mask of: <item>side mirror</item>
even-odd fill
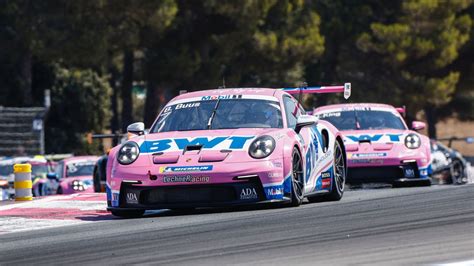
[[[132,124],[131,124],[127,127],[127,131],[129,134],[129,138],[130,136],[130,134],[136,135],[141,136],[139,135],[144,135],[145,131],[145,127],[143,122],[137,122]]]
[[[414,130],[421,130],[425,128],[426,126],[427,125],[423,122],[419,121],[413,121],[412,124],[411,128]]]
[[[318,118],[314,116],[310,115],[300,115],[297,119],[297,121],[295,129],[296,133],[299,133],[302,128],[306,126],[310,126],[316,124],[318,120]]]
[[[55,173],[48,173],[47,175],[47,179],[54,180],[58,180],[58,175]]]

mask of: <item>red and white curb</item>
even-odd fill
[[[103,193],[78,193],[80,194],[50,196],[37,199],[27,202],[16,202],[0,205],[0,234],[4,233],[26,231],[80,224],[112,219],[111,214],[106,211],[106,195]]]

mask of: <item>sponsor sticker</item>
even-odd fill
[[[376,157],[386,157],[387,155],[387,153],[353,153],[351,157],[352,158],[359,158]]]
[[[415,171],[413,169],[409,168],[405,168],[404,171],[404,173],[405,177],[410,178],[416,177],[415,176]]]
[[[357,164],[383,164],[384,162],[384,160],[382,159],[353,159],[348,161],[350,161],[350,163]]]
[[[256,191],[255,188],[243,188],[241,191],[240,195],[240,199],[243,200],[254,199],[258,199],[258,196]]]
[[[283,195],[283,187],[279,187],[281,188],[269,188],[266,190],[266,194],[268,195],[275,196]]]
[[[330,178],[331,178],[331,172],[327,171],[328,172],[323,172],[321,175],[321,176],[323,179]]]
[[[200,99],[203,101],[209,100],[228,99],[238,99],[242,98],[242,95],[212,95],[210,96],[204,96]]]
[[[214,150],[223,149],[245,149],[246,145],[249,145],[251,141],[255,136],[217,136],[215,137],[205,137],[185,138],[163,139],[156,140],[144,141],[140,147],[140,152],[145,153],[153,152],[170,151],[177,151],[184,150],[186,146],[191,145],[201,145],[203,149],[216,149]]]
[[[322,187],[323,189],[328,188],[331,186],[331,179],[322,179]]]
[[[127,203],[134,204],[138,204],[138,194],[134,192],[127,192],[126,195],[126,199]]]
[[[282,163],[279,161],[271,161],[271,162],[273,166],[273,167],[282,168]]]
[[[204,165],[200,166],[184,166],[164,167],[160,167],[159,169],[159,173],[179,172],[197,172],[208,171],[212,171],[213,167],[212,165]]]
[[[163,179],[163,183],[207,183],[210,181],[210,177],[208,176],[196,176],[186,175],[184,176],[164,176]]]
[[[283,177],[283,174],[280,172],[269,172],[268,175],[269,178],[279,178]]]

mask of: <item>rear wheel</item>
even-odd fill
[[[345,162],[342,148],[339,142],[336,140],[334,150],[334,158],[333,179],[331,182],[331,193],[321,196],[316,196],[307,199],[311,202],[326,201],[338,201],[342,198],[344,191],[345,187],[346,173],[346,162]]]
[[[143,210],[115,210],[111,211],[112,215],[123,218],[137,218],[142,217],[145,211]]]
[[[303,168],[301,156],[299,152],[295,146],[292,155],[292,166],[291,185],[292,189],[290,206],[296,207],[301,205],[303,201],[304,197],[304,183]]]
[[[463,178],[464,172],[464,168],[462,162],[458,160],[454,160],[451,165],[450,172],[450,176],[453,184],[462,184],[464,183]]]

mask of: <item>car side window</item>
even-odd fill
[[[64,164],[65,163],[61,162],[56,166],[56,171],[55,171],[57,175],[58,179],[62,179],[63,177],[63,170]]]
[[[284,101],[285,111],[286,116],[287,120],[288,128],[293,128],[293,130],[296,126],[297,118],[301,113],[301,111],[297,106],[294,100],[287,96],[284,96],[283,101]]]

